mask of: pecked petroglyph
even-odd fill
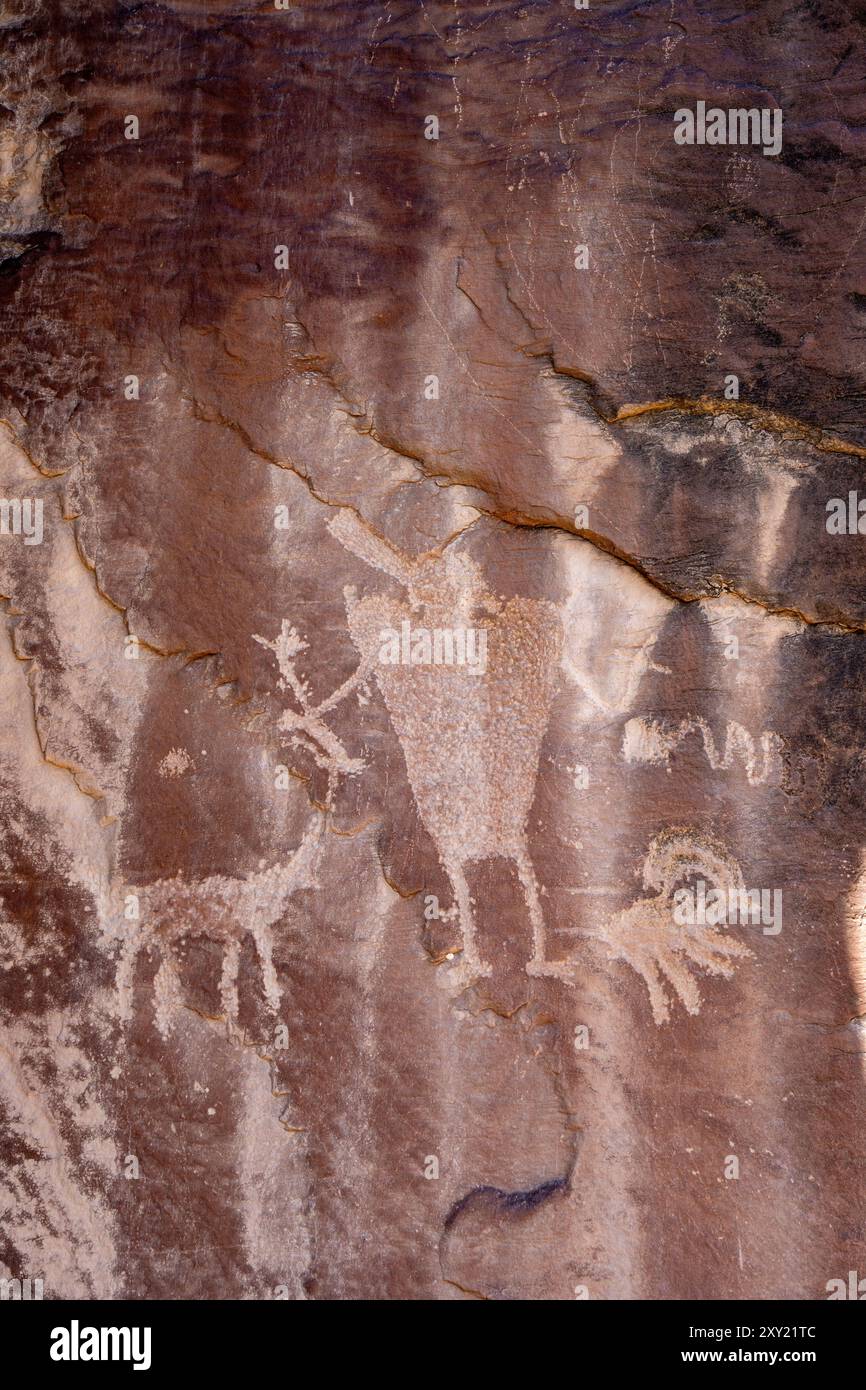
[[[140,887],[115,888],[111,895],[111,914],[117,931],[123,938],[116,976],[117,1010],[123,1022],[131,1019],[136,963],[142,950],[156,949],[161,959],[154,982],[156,1024],[163,1037],[170,1035],[174,1015],[183,1002],[174,950],[184,936],[202,934],[223,944],[224,951],[220,984],[221,1005],[229,1025],[236,1024],[238,1016],[237,978],[242,944],[247,933],[253,939],[259,962],[265,999],[274,1014],[279,1010],[281,993],[273,961],[273,927],[282,917],[294,892],[316,886],[316,869],[322,846],[324,824],[321,816],[312,819],[298,848],[287,860],[267,867],[262,863],[257,872],[243,879],[217,875],[190,883],[179,875]],[[124,919],[130,909],[135,915],[131,922]]]
[[[330,531],[348,551],[404,586],[407,597],[400,602],[383,594],[359,598],[354,587],[344,590],[348,625],[364,673],[374,673],[403,751],[409,780],[421,819],[433,839],[455,894],[463,939],[461,979],[490,973],[477,951],[472,905],[465,870],[470,862],[501,856],[515,863],[531,921],[533,949],[529,973],[560,973],[561,967],[544,959],[544,926],[538,884],[528,850],[526,826],[535,788],[541,746],[555,690],[563,635],[557,609],[551,602],[515,597],[506,602],[489,593],[479,566],[469,557],[447,548],[413,558],[401,553],[346,509],[329,522]],[[477,629],[485,634],[486,659],[483,672],[458,664],[396,664],[377,660],[384,632],[401,631],[405,621],[432,631]]]
[[[698,716],[683,719],[678,722],[659,719],[632,718],[626,723],[621,753],[628,763],[660,764],[669,765],[671,757],[685,738],[694,731],[700,734],[707,760],[713,771],[727,771],[740,759],[750,785],[775,784],[781,769],[782,739],[773,731],[764,731],[760,736],[760,757],[753,736],[737,722],[728,720],[724,748],[720,753],[707,720]]]
[[[278,726],[290,734],[290,743],[311,753],[317,764],[328,770],[328,787],[327,804],[330,805],[337,777],[352,775],[363,770],[365,763],[362,758],[351,758],[332,730],[323,722],[323,716],[361,685],[367,677],[367,667],[360,667],[334,692],[317,706],[310,706],[308,685],[295,669],[295,657],[308,648],[308,644],[284,618],[279,636],[272,641],[254,633],[253,639],[274,653],[280,672],[278,688],[293,695],[300,710],[284,709]]]
[[[156,950],[161,960],[153,983],[156,1025],[164,1038],[170,1034],[174,1015],[183,1002],[175,953],[182,938],[201,933],[223,945],[220,991],[221,1005],[230,1028],[238,1019],[238,967],[245,934],[252,937],[257,953],[265,1000],[275,1014],[280,1007],[281,993],[273,961],[273,928],[285,913],[293,893],[317,887],[317,872],[323,849],[327,813],[338,777],[360,772],[365,761],[350,757],[322,717],[365,679],[362,667],[319,706],[311,706],[307,684],[295,669],[295,659],[309,645],[285,619],[278,636],[272,640],[254,633],[253,639],[273,653],[280,671],[278,689],[290,693],[299,709],[285,708],[277,726],[288,733],[290,745],[305,747],[329,774],[325,813],[314,813],[298,846],[287,859],[268,866],[262,860],[257,871],[243,878],[216,874],[192,883],[179,875],[138,887],[113,884],[107,889],[94,885],[100,898],[103,921],[109,921],[111,934],[122,938],[116,978],[118,1016],[127,1022],[132,1015],[136,964],[142,950]],[[160,765],[160,774],[180,775],[191,765],[184,750],[172,749]]]
[[[331,532],[347,550],[405,587],[403,600],[380,594],[360,598],[352,586],[344,590],[349,633],[361,660],[353,675],[315,707],[294,662],[308,645],[286,619],[274,641],[256,634],[254,639],[273,653],[280,671],[279,687],[294,700],[278,721],[293,745],[308,749],[329,774],[329,800],[337,777],[361,771],[365,762],[351,756],[324,720],[337,704],[375,677],[402,748],[414,799],[452,886],[463,939],[462,959],[454,974],[459,984],[491,972],[478,953],[466,868],[472,862],[500,856],[514,861],[532,927],[532,955],[526,971],[573,981],[579,960],[547,961],[541,893],[529,853],[526,829],[562,653],[563,632],[554,604],[520,597],[505,601],[492,595],[476,562],[448,547],[413,558],[402,553],[347,510],[329,522]],[[181,996],[172,945],[206,921],[206,933],[224,943],[221,1001],[228,1020],[237,1020],[237,967],[245,929],[255,939],[267,1002],[276,1011],[281,1000],[273,964],[272,929],[296,888],[312,885],[321,836],[310,827],[292,859],[243,880],[215,876],[193,885],[177,878],[150,885],[139,894],[142,924],[123,946],[117,981],[122,1015],[129,1016],[135,961],[142,948],[156,944],[162,956],[155,983],[157,1025],[166,1036]],[[702,999],[689,967],[729,977],[735,960],[751,954],[745,946],[709,925],[680,925],[672,915],[673,886],[690,873],[701,873],[713,884],[742,886],[741,870],[727,854],[691,832],[673,832],[652,842],[643,867],[644,885],[658,892],[605,919],[587,935],[601,942],[610,960],[626,962],[645,982],[656,1024],[670,1017],[664,979],[689,1012],[697,1013]],[[775,736],[764,736],[764,771],[757,768],[751,736],[731,723],[723,755],[719,755],[704,720],[686,720],[668,730],[661,722],[632,719],[627,723],[624,750],[628,761],[666,761],[679,740],[693,729],[701,730],[710,765],[727,768],[739,752],[751,782],[764,780]],[[460,662],[387,659],[382,639],[411,630],[437,634],[472,631],[484,635],[484,667]],[[649,651],[651,636],[642,638],[641,652]]]
[[[195,763],[186,749],[174,747],[163,757],[158,766],[159,777],[175,779],[182,776],[191,769],[195,770]]]
[[[642,871],[644,888],[656,892],[605,918],[592,934],[603,943],[610,960],[622,960],[640,975],[646,985],[655,1024],[669,1021],[671,1001],[663,983],[666,979],[689,1014],[698,1014],[703,1000],[689,967],[699,967],[711,975],[732,978],[736,962],[753,956],[743,943],[719,930],[715,925],[678,923],[674,914],[674,891],[678,884],[697,876],[725,892],[744,889],[743,877],[739,865],[727,851],[696,831],[673,829],[655,837],[648,848]]]
[[[399,740],[416,805],[451,884],[463,940],[462,958],[452,977],[459,985],[491,972],[478,953],[466,868],[473,862],[502,856],[515,863],[532,930],[531,975],[552,975],[572,984],[582,964],[576,959],[547,961],[541,892],[528,849],[527,824],[563,650],[562,625],[554,603],[517,597],[506,601],[490,593],[478,564],[449,547],[413,558],[399,551],[346,509],[328,527],[346,549],[405,588],[402,600],[381,593],[360,598],[352,586],[344,590],[348,630],[361,660],[352,675],[316,706],[295,663],[308,644],[285,619],[275,640],[254,634],[254,640],[272,652],[280,670],[279,689],[292,698],[278,721],[290,744],[307,750],[328,773],[328,807],[337,778],[363,771],[365,760],[352,756],[324,720],[341,701],[375,678]],[[157,1027],[166,1037],[182,997],[174,951],[183,937],[201,931],[225,947],[219,994],[230,1025],[238,1017],[237,972],[245,932],[255,941],[267,1005],[278,1010],[281,995],[273,963],[273,929],[296,889],[314,886],[324,824],[310,826],[289,860],[242,879],[216,875],[194,884],[177,877],[134,890],[140,919],[124,938],[117,974],[119,1013],[130,1017],[136,961],[142,949],[158,949],[161,959],[154,983]],[[712,925],[679,925],[670,914],[674,883],[691,869],[718,884],[742,885],[740,870],[731,858],[694,834],[682,832],[653,840],[643,868],[644,883],[658,892],[605,919],[594,931],[576,933],[602,942],[610,960],[626,962],[645,982],[656,1024],[670,1017],[664,979],[689,1012],[698,1012],[701,997],[689,967],[729,977],[735,960],[751,952]],[[770,777],[779,741],[771,732],[762,735],[763,766],[748,731],[731,721],[721,754],[704,719],[666,722],[631,718],[626,726],[622,752],[629,762],[666,762],[687,733],[699,731],[710,766],[727,770],[739,756],[752,786]],[[438,636],[471,632],[483,640],[484,664],[417,658],[406,634]],[[649,660],[655,623],[640,635],[638,667]],[[387,640],[400,643],[400,660],[388,659]],[[114,892],[114,918],[122,916],[122,902]]]

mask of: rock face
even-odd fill
[[[526,0],[287,4],[6,0],[0,117],[0,590],[3,594],[0,923],[0,1275],[44,1279],[47,1297],[370,1299],[817,1299],[866,1267],[863,1146],[866,991],[866,592],[858,507],[865,453],[864,11],[850,4]],[[782,113],[781,143],[679,143],[677,111]]]

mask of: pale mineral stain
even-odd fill
[[[14,1244],[28,1273],[45,1279],[46,1296],[80,1298],[84,1287],[93,1298],[116,1298],[114,1220],[105,1197],[97,1189],[95,1183],[77,1172],[66,1130],[71,1125],[82,1135],[85,1151],[101,1176],[105,1190],[116,1180],[116,1151],[102,1107],[85,1093],[92,1083],[90,1058],[70,1042],[56,1043],[65,1022],[59,1013],[38,1022],[22,1021],[11,1027],[0,1025],[0,1092],[10,1131],[21,1139],[26,1151],[36,1149],[36,1157],[26,1156],[0,1173],[0,1189],[6,1237]],[[47,1059],[57,1068],[53,1082],[45,1083]]]
[[[582,716],[592,720],[600,713],[611,716],[625,713],[634,706],[642,679],[654,667],[653,650],[668,616],[676,609],[676,603],[657,590],[628,565],[601,552],[589,542],[559,534],[552,541],[558,576],[565,591],[563,670],[589,703]]]
[[[855,998],[854,1016],[848,1024],[856,1029],[860,1039],[861,1070],[866,1077],[866,1049],[863,1045],[864,1023],[866,1016],[866,849],[860,853],[860,869],[855,881],[846,896],[845,927],[845,941],[849,965],[850,978]]]

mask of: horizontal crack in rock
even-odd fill
[[[763,431],[809,443],[818,451],[851,455],[866,459],[866,447],[835,437],[818,427],[781,413],[746,402],[722,400],[707,396],[695,398],[672,397],[656,401],[621,405],[614,415],[603,417],[609,425],[620,424],[644,415],[672,412],[686,413],[691,415],[734,416]]]

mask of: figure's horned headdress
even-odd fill
[[[470,557],[443,546],[414,557],[405,554],[371,528],[350,508],[343,508],[328,524],[329,531],[346,548],[369,565],[389,575],[405,587],[412,606],[428,606],[467,610],[479,605],[491,612],[497,611],[498,605],[488,590],[480,566]]]

